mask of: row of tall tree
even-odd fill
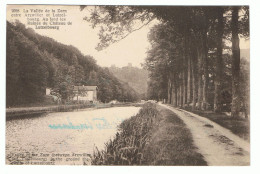
[[[249,74],[244,75],[242,80],[240,69],[240,58],[239,35],[249,37],[248,32],[248,8],[244,7],[188,7],[183,9],[180,13],[177,12],[174,24],[168,23],[160,24],[154,27],[150,34],[149,39],[152,44],[152,48],[149,53],[146,64],[152,75],[152,82],[154,78],[153,76],[166,76],[168,82],[166,87],[167,91],[162,97],[167,98],[168,102],[175,106],[188,107],[191,105],[192,109],[205,110],[213,109],[216,112],[220,112],[225,108],[223,107],[231,104],[231,113],[233,117],[238,116],[241,110],[245,112],[246,116],[249,109],[249,79]],[[164,69],[169,73],[164,74],[161,70],[158,73],[152,69]],[[229,40],[233,43],[230,49],[226,44]],[[242,85],[246,88],[241,88],[241,82],[247,83],[248,86]],[[244,62],[249,69],[248,63]]]
[[[187,107],[191,106],[192,110],[206,110],[210,109],[219,112],[231,105],[231,113],[233,117],[237,117],[242,108],[247,112],[249,107],[249,73],[249,65],[247,60],[243,61],[245,70],[241,71],[239,40],[240,37],[249,38],[249,7],[234,6],[230,7],[213,6],[209,7],[205,6],[201,7],[197,6],[185,7],[180,6],[176,7],[170,6],[165,7],[161,6],[100,6],[93,8],[90,17],[84,18],[92,22],[94,27],[100,26],[100,37],[101,41],[97,48],[102,49],[125,38],[131,33],[141,28],[156,19],[160,23],[153,27],[149,35],[149,40],[152,46],[148,52],[148,56],[146,60],[146,67],[150,72],[150,79],[148,91],[149,98],[160,99],[165,99],[174,106]]]

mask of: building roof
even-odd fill
[[[72,89],[76,90],[81,90],[92,91],[97,90],[98,87],[96,86],[86,86],[82,85],[84,86],[73,86],[75,87]]]

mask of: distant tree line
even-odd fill
[[[106,69],[99,67],[93,57],[87,55],[85,56],[75,47],[62,44],[48,37],[42,36],[38,34],[33,30],[25,27],[23,23],[17,22],[13,23],[7,22],[6,73],[6,107],[25,105],[35,103],[39,103],[43,101],[45,96],[45,91],[47,87],[51,88],[61,96],[63,102],[67,101],[73,97],[73,85],[94,85],[98,86],[98,99],[103,102],[108,102],[112,100],[127,101],[135,101],[139,98],[136,93],[128,84],[124,84],[120,82]]]
[[[102,49],[127,37],[130,33],[140,29],[156,19],[159,23],[150,32],[149,37],[152,47],[148,52],[145,66],[150,72],[150,80],[148,86],[148,96],[152,99],[166,99],[168,103],[185,108],[190,106],[192,110],[212,110],[219,112],[230,109],[233,117],[237,117],[242,109],[247,114],[249,110],[249,61],[245,59],[240,59],[239,37],[249,38],[249,6],[213,6],[209,7],[205,6],[119,6],[100,6],[93,9],[91,15],[84,18],[88,21],[92,22],[93,27],[101,27],[100,34],[101,42],[98,44],[97,49]],[[232,47],[228,46],[228,41],[231,43]],[[86,8],[81,5],[81,9]]]

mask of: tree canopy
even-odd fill
[[[168,103],[182,107],[192,107],[192,109],[206,110],[210,109],[216,112],[223,111],[226,106],[231,105],[232,116],[237,116],[243,105],[248,105],[248,101],[241,100],[240,90],[245,91],[240,87],[245,85],[243,78],[249,76],[249,74],[240,75],[240,67],[245,65],[240,65],[240,58],[239,37],[243,37],[249,39],[249,6],[95,6],[91,10],[91,15],[84,19],[93,23],[93,27],[100,27],[100,42],[97,46],[97,49],[103,49],[114,43],[123,39],[133,32],[148,24],[154,20],[158,20],[159,24],[153,27],[149,34],[149,40],[152,46],[148,53],[145,65],[150,72],[150,79],[148,91],[148,96],[155,99],[167,99]],[[231,41],[232,47],[228,46]],[[241,73],[248,73],[248,71],[244,71]],[[248,91],[245,95],[249,96]],[[250,110],[247,106],[246,110]]]

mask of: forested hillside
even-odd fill
[[[148,71],[137,67],[127,66],[120,68],[114,66],[110,66],[112,67],[109,67],[109,71],[116,77],[120,80],[129,84],[135,91],[144,96],[146,95],[147,89],[148,75]]]
[[[99,67],[93,57],[84,55],[75,47],[62,44],[48,37],[42,36],[36,33],[30,28],[26,29],[24,25],[18,22],[14,23],[7,22],[7,41],[6,74],[6,87],[7,107],[25,105],[40,102],[44,99],[46,87],[52,88],[58,93],[60,94],[63,102],[67,101],[73,96],[72,89],[73,85],[94,85],[98,86],[98,99],[103,102],[108,102],[114,99],[121,101],[133,101],[137,100],[137,94],[128,84],[122,83],[106,69]]]

